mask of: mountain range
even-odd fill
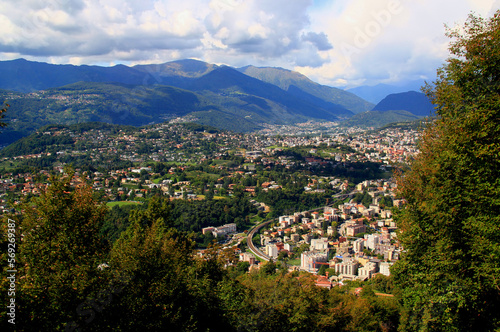
[[[369,111],[357,114],[345,121],[343,125],[350,126],[373,127],[381,127],[394,122],[404,122],[415,121],[421,118],[434,115],[434,106],[425,94],[414,91],[407,91],[409,92],[390,94],[383,99]]]
[[[177,117],[186,117],[201,124],[242,132],[254,131],[268,124],[291,124],[308,120],[331,121],[341,121],[372,110],[374,105],[350,92],[316,83],[300,73],[280,68],[261,68],[250,66],[235,68],[189,59],[157,64],[130,66],[120,65],[110,67],[92,66],[56,65],[19,59],[10,61],[0,61],[0,91],[0,97],[11,105],[6,116],[7,127],[0,136],[0,143],[5,144],[27,135],[42,126],[53,123],[67,124],[94,121],[137,126],[161,122]]]
[[[385,84],[381,83],[373,86],[360,86],[353,88],[348,89],[345,91],[351,92],[356,95],[372,103],[376,104],[383,100],[387,96],[391,94],[401,93],[411,91],[420,91],[422,87],[426,84],[426,80],[411,80],[413,81],[408,81],[397,84]]]

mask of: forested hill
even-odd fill
[[[335,121],[348,118],[355,113],[369,109],[373,105],[348,92],[314,83],[303,76],[291,75],[289,71],[280,70],[272,75],[287,77],[288,87],[277,85],[261,77],[253,77],[228,66],[219,66],[195,60],[182,60],[156,65],[102,67],[94,66],[53,65],[20,59],[0,62],[0,89],[0,97],[11,105],[5,119],[9,126],[0,137],[0,144],[10,143],[46,124],[68,124],[92,121],[141,126],[146,124],[163,122],[175,117],[191,116],[190,120],[203,124],[241,132],[253,131],[269,124],[289,124],[311,120]],[[269,71],[264,68],[259,71]]]
[[[346,120],[343,124],[347,126],[374,127],[378,128],[391,123],[404,122],[409,122],[434,115],[434,106],[425,94],[414,91],[409,91],[402,93],[390,94],[376,105],[371,111],[360,113]]]
[[[422,93],[414,91],[408,91],[408,92],[392,94],[389,95],[377,104],[371,111],[380,111],[382,112],[394,110],[402,110],[407,111],[417,116],[428,116],[433,115],[434,106],[426,95]]]
[[[53,124],[70,124],[94,121],[138,126],[154,122],[162,122],[176,116],[182,116],[201,109],[208,104],[203,97],[191,92],[172,87],[162,86],[139,87],[121,84],[97,83],[85,83],[81,82],[62,87],[27,94],[4,91],[0,92],[0,99],[7,100],[10,105],[5,118],[8,126],[2,130],[0,137],[0,144],[11,143],[20,138],[28,135],[44,125]]]

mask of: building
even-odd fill
[[[348,257],[343,260],[343,262],[335,263],[333,267],[334,268],[336,273],[340,275],[356,276],[357,275],[359,263],[351,257]]]
[[[236,231],[236,224],[234,223],[230,223],[232,224],[227,224],[222,226],[216,227],[207,227],[202,229],[202,233],[205,234],[209,232],[212,232],[213,236],[216,237],[220,236],[224,236],[228,234],[235,233]]]
[[[370,279],[378,270],[378,264],[374,262],[368,262],[362,267],[358,268],[358,275],[359,279],[363,280]]]
[[[328,277],[328,272],[326,272],[326,276],[318,276],[315,283],[316,286],[326,288],[331,290],[332,284]]]
[[[250,263],[250,265],[251,265],[255,264],[256,260],[255,256],[253,254],[246,252],[242,253],[239,256],[240,261],[245,261]]]
[[[267,244],[266,247],[266,253],[269,257],[273,258],[277,258],[278,256],[279,251],[277,246],[275,245],[277,244]]]
[[[327,253],[323,253],[311,251],[307,252],[303,252],[301,255],[301,270],[304,270],[310,272],[316,273],[321,263],[325,263],[328,261],[328,257]]]
[[[355,253],[358,253],[363,252],[364,248],[364,244],[365,240],[363,239],[359,239],[353,242],[353,249]]]
[[[284,250],[288,250],[286,251],[292,252],[295,246],[296,245],[288,244],[290,243],[285,243],[284,246]]]
[[[366,247],[370,250],[375,250],[376,247],[379,243],[380,235],[376,234],[368,234],[370,235],[365,235],[366,243]]]
[[[311,239],[310,248],[311,251],[315,251],[314,250],[323,252],[328,250],[328,238],[321,238],[319,239]]]
[[[367,232],[366,231],[366,227],[363,222],[363,219],[353,219],[347,221],[343,224],[341,225],[340,230],[341,235],[346,236],[355,236],[358,234]]]
[[[390,267],[395,263],[389,262],[382,262],[379,267],[381,275],[382,274],[388,276],[390,276]]]

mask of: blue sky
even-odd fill
[[[322,84],[350,87],[422,79],[432,79],[437,69],[448,56],[444,25],[452,26],[463,23],[469,13],[473,12],[484,17],[489,17],[500,8],[500,0],[252,0],[141,0],[0,0],[0,61],[18,58],[61,64],[97,64],[101,65],[159,63],[185,58],[193,58],[212,63],[229,65],[237,67],[246,65],[282,67],[300,72]]]

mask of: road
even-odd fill
[[[259,259],[264,261],[268,261],[272,258],[267,255],[261,251],[254,245],[252,240],[256,232],[257,232],[262,228],[272,222],[275,222],[279,220],[279,218],[275,218],[263,222],[255,226],[248,232],[247,237],[247,243],[248,247],[253,254]],[[337,198],[347,197],[353,195],[352,191],[351,193],[347,194],[337,194],[332,197]],[[324,209],[326,206],[321,207],[317,208],[306,211],[307,212],[312,212]],[[332,205],[327,205],[328,207]]]

